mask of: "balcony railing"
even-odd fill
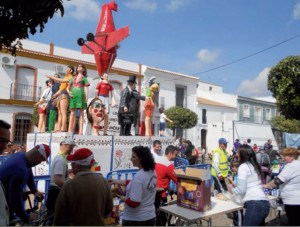
[[[11,83],[10,92],[10,98],[12,99],[19,100],[34,101],[38,101],[41,95],[41,87],[39,86],[35,86],[24,84],[15,83]]]

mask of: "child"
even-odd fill
[[[173,121],[168,118],[167,117],[164,113],[164,108],[162,107],[159,108],[160,116],[160,137],[163,137],[164,135],[165,128],[165,124],[166,120],[170,122],[171,123],[173,123]]]

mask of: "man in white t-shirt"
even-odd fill
[[[161,141],[157,140],[154,140],[152,145],[151,152],[156,163],[157,161],[157,159],[162,156],[164,155],[164,151],[162,149]]]
[[[72,153],[73,150],[76,145],[74,140],[70,138],[67,138],[60,142],[60,150],[56,156],[54,158],[51,164],[51,180],[48,192],[48,196],[46,204],[47,208],[49,212],[48,215],[52,215],[54,213],[55,207],[55,203],[61,189],[65,182],[68,177],[68,164],[66,160],[66,156]]]

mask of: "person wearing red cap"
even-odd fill
[[[73,172],[75,175],[74,179],[68,181],[63,185],[56,202],[54,218],[54,226],[61,226],[71,225],[80,226],[93,226],[95,225],[100,226],[105,224],[103,219],[113,210],[113,204],[111,191],[108,182],[102,177],[104,176],[95,173],[90,170],[95,161],[94,156],[91,150],[87,148],[80,148],[73,154],[68,155],[67,159],[71,164]]]
[[[39,164],[43,161],[47,161],[47,159],[50,155],[51,151],[49,146],[45,144],[40,144],[25,153],[21,152],[13,155],[0,166],[0,180],[2,183],[6,192],[6,200],[7,200],[10,213],[10,220],[14,219],[14,213],[24,222],[29,223],[36,219],[37,219],[37,214],[32,213],[28,214],[26,212],[24,206],[22,195],[24,187],[27,185],[32,193],[37,197],[41,197],[42,193],[37,191],[36,185],[35,185],[32,171],[32,167],[33,167]]]

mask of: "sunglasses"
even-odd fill
[[[104,104],[96,103],[94,103],[93,106],[95,108],[103,108],[106,106]]]

